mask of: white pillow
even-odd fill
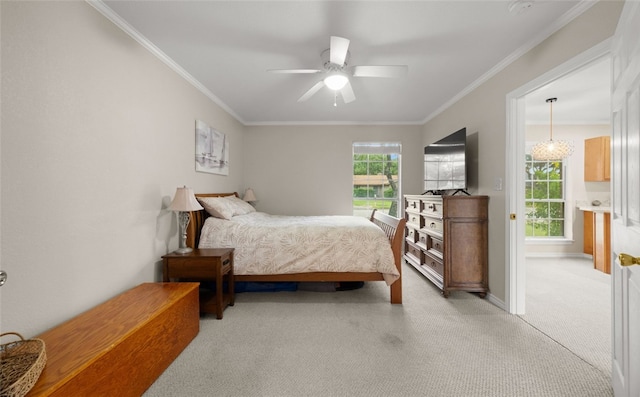
[[[244,215],[256,211],[254,207],[250,204],[239,198],[235,196],[227,196],[224,198],[230,201],[231,205],[232,210],[233,208],[233,215]]]
[[[208,213],[212,216],[219,218],[226,219],[230,219],[234,214],[234,209],[231,203],[227,198],[223,197],[198,197],[198,200]]]

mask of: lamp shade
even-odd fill
[[[245,191],[244,195],[243,200],[247,202],[253,202],[257,201],[257,199],[254,192],[251,188],[247,188]]]
[[[325,85],[330,89],[336,91],[340,90],[347,84],[348,80],[347,76],[344,74],[339,72],[335,72],[326,77],[324,80]]]
[[[185,187],[178,187],[176,191],[175,195],[169,209],[173,211],[182,211],[186,212],[191,211],[202,210],[203,208],[197,201],[191,188]]]
[[[546,161],[559,161],[570,156],[573,152],[573,146],[570,142],[562,140],[550,140],[538,143],[531,149],[531,153],[533,160]]]
[[[558,161],[570,156],[573,152],[573,146],[571,142],[560,140],[553,140],[553,104],[558,98],[550,98],[545,101],[550,104],[550,137],[548,141],[539,142],[532,148],[531,155],[534,160],[545,161]]]

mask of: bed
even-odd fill
[[[235,248],[234,259],[235,280],[249,282],[330,282],[381,281],[386,282],[390,289],[390,301],[394,304],[402,304],[401,253],[405,221],[374,210],[369,220],[357,217],[324,216],[320,217],[292,217],[276,216],[253,211],[232,216],[228,209],[206,205],[215,201],[217,206],[220,197],[233,196],[231,201],[240,201],[237,193],[207,193],[194,195],[207,209],[191,212],[191,220],[187,228],[187,246],[194,248],[220,247],[226,246]],[[270,254],[264,251],[270,243],[264,241],[266,235],[278,235],[281,240],[272,243],[279,244],[285,240],[286,232],[277,228],[266,234],[262,229],[262,234],[249,241],[257,245],[248,245],[245,234],[249,233],[248,228],[255,223],[267,228],[288,222],[289,217],[294,223],[293,228],[298,231],[308,222],[319,222],[323,228],[329,223],[335,223],[340,226],[333,225],[334,231],[323,232],[322,244],[331,248],[322,252],[322,258],[315,257],[311,266],[302,270],[296,267],[307,259],[288,260],[283,251],[299,251],[300,246],[295,245],[274,251]],[[344,261],[339,261],[332,257],[336,252],[340,252],[339,246],[346,240],[353,240],[354,227],[366,230],[365,237],[359,237],[358,247],[361,251],[357,256],[363,256],[371,251],[378,255],[379,263],[372,264],[373,268],[364,269],[360,259],[354,257]],[[269,263],[268,270],[254,270],[253,265],[259,266],[259,263],[244,263],[248,261],[260,262],[266,258]],[[293,268],[285,268],[273,261],[292,262]],[[304,241],[309,244],[317,240],[310,231]],[[327,245],[326,235],[334,235],[339,239]],[[258,256],[251,247],[264,250]],[[233,236],[244,236],[238,241],[233,240]],[[341,262],[340,268],[336,268],[336,262]],[[232,232],[226,233],[227,224]],[[378,258],[370,261],[378,263]],[[210,212],[217,215],[211,217]],[[295,244],[300,244],[299,238]]]

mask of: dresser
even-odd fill
[[[405,261],[412,266],[440,289],[444,297],[448,297],[451,291],[461,291],[476,292],[483,299],[488,291],[488,196],[450,196],[428,195],[404,195],[406,225],[404,257]]]

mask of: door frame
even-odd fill
[[[525,314],[526,277],[525,248],[525,227],[524,216],[525,210],[524,179],[518,176],[524,175],[525,169],[523,159],[525,155],[525,95],[539,89],[556,80],[574,72],[591,63],[604,57],[610,56],[612,39],[608,39],[541,75],[537,78],[514,90],[506,95],[506,172],[505,176],[508,194],[506,209],[506,222],[505,261],[506,265],[505,274],[505,306],[509,313],[521,315]],[[510,219],[515,214],[515,220]]]

